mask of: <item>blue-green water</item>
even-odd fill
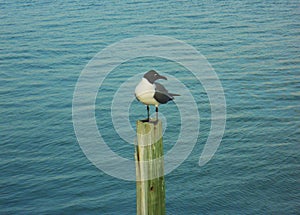
[[[222,142],[212,160],[203,167],[198,166],[199,157],[207,138],[210,125],[209,104],[201,85],[188,85],[192,92],[201,92],[194,95],[198,104],[201,121],[200,133],[196,146],[187,160],[175,170],[166,176],[166,202],[167,214],[300,214],[300,160],[299,156],[300,120],[300,1],[249,1],[212,1],[63,1],[0,1],[0,155],[0,214],[135,214],[135,183],[114,178],[97,169],[85,156],[77,141],[72,124],[72,99],[77,80],[82,70],[92,57],[107,46],[123,39],[143,35],[162,35],[172,37],[190,44],[204,55],[218,74],[225,92],[227,107],[227,124]],[[110,147],[124,157],[133,158],[133,145],[122,142],[112,127],[110,112],[111,98],[104,93],[117,90],[113,84],[120,84],[132,75],[145,71],[150,67],[169,68],[177,68],[179,79],[181,67],[160,59],[138,59],[126,63],[111,73],[111,79],[116,81],[103,84],[98,96],[96,115],[100,129],[104,130],[107,139],[111,138]],[[172,147],[174,134],[178,133],[176,113],[168,122],[164,143],[166,152]],[[145,116],[145,108],[137,102],[132,102],[130,121],[134,125],[135,120]],[[132,71],[126,77],[114,79],[123,68]],[[166,117],[169,108],[175,108],[174,103],[160,108]]]

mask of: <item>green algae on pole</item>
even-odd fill
[[[138,120],[137,123],[137,142],[135,148],[136,174],[136,184],[137,206],[137,215],[165,215],[165,190],[164,173],[163,150],[162,123],[159,119],[157,122],[145,122]]]

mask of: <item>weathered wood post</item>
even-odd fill
[[[160,120],[156,123],[150,122],[143,122],[139,120],[137,122],[137,142],[135,150],[136,171],[136,175],[137,183],[136,181],[137,205],[137,215],[165,215],[165,191],[164,174],[163,151],[162,126],[162,122]]]

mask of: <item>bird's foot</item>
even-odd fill
[[[149,123],[151,123],[155,125],[157,125],[159,121],[157,118],[154,118],[150,119]]]
[[[139,121],[141,121],[141,122],[145,123],[146,122],[151,123],[155,125],[157,125],[159,121],[158,119],[152,119],[148,118],[150,119],[147,118]]]
[[[150,122],[150,118],[147,118],[145,119],[139,121],[146,122]]]
[[[157,125],[159,121],[160,120],[156,119],[150,122],[153,123],[155,125]]]

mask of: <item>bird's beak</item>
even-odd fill
[[[167,80],[167,78],[165,76],[159,75],[157,79],[162,79]]]

